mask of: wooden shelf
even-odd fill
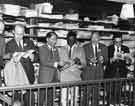
[[[29,17],[21,16],[17,16],[5,15],[4,13],[3,18],[3,19],[7,21],[12,21],[10,22],[15,21],[25,21],[23,20],[27,21],[26,20],[34,19],[39,23],[46,23],[44,22],[55,23],[59,22],[68,23],[72,23],[87,24],[102,25],[107,25],[105,24],[110,25],[114,25],[113,22],[109,21],[111,22],[107,21],[101,21],[97,20],[99,21],[94,21],[90,20],[90,21],[77,20],[63,19],[57,19],[51,18],[37,17]]]
[[[114,29],[106,29],[108,28],[104,29],[97,29],[83,28],[64,28],[50,27],[45,27],[37,25],[28,25],[27,28],[31,28],[44,29],[57,30],[62,30],[73,31],[71,30],[76,31],[91,31],[89,32],[93,31],[104,32],[110,32],[114,33],[112,32],[121,33],[130,34],[134,34],[135,32],[135,31],[122,30]]]
[[[74,23],[87,24],[93,24],[100,25],[98,24],[103,25],[105,24],[114,25],[113,22],[105,21],[91,21],[93,20],[89,21],[76,20],[64,19],[58,19],[50,18],[36,17],[27,17],[27,19],[36,19],[38,23],[42,23],[46,22],[55,23],[59,22],[68,23]]]

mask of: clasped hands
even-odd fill
[[[98,56],[100,57],[92,57],[90,60],[90,64],[97,64],[98,62],[103,63],[104,61],[104,57],[102,56]]]

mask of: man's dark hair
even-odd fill
[[[67,35],[67,39],[68,38],[72,36],[75,38],[77,37],[77,36],[76,32],[72,31],[69,31]]]
[[[46,38],[50,38],[54,35],[56,35],[56,38],[58,36],[55,32],[51,31],[53,32],[48,32],[46,36]]]
[[[113,40],[116,38],[121,38],[122,40],[122,34],[120,33],[113,33]]]

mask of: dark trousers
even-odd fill
[[[34,93],[33,91],[29,92],[31,91],[26,91],[25,95],[24,93],[23,95],[21,91],[15,91],[14,96],[14,101],[17,100],[22,101],[20,102],[24,104],[24,106],[34,106],[34,96],[35,98]]]
[[[40,90],[39,101],[39,106],[44,106],[42,105],[49,106],[53,106],[53,88],[49,88],[46,90],[47,89],[42,89]]]
[[[98,106],[99,98],[99,89],[96,87],[86,86],[88,87],[84,87],[83,94],[83,102],[82,100],[83,104],[82,102],[83,105],[81,106],[89,106],[89,105],[92,106]],[[90,105],[89,103],[90,103],[92,104]],[[92,102],[90,102],[90,101],[91,101]]]

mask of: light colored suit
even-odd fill
[[[68,62],[72,62],[75,58],[79,58],[82,65],[83,67],[86,64],[84,51],[82,47],[76,44],[74,45],[73,46],[71,50],[71,56],[69,59],[69,51],[70,47],[68,45],[63,47],[59,48],[60,60],[63,61]],[[82,69],[81,71],[78,67],[78,65],[74,65],[62,71],[60,76],[61,82],[66,81],[77,81],[81,80],[80,73],[81,75]],[[73,102],[75,102],[75,105],[76,106],[78,106],[77,102],[78,100],[78,93],[79,89],[76,85],[75,89],[75,93],[74,90],[74,88],[73,87],[69,88],[69,92],[70,91],[68,95],[70,98],[71,102],[71,106],[74,104]],[[61,95],[62,97],[62,101],[61,99],[62,106],[66,106],[67,102],[70,102],[68,101],[70,100],[67,101],[67,88],[63,88],[62,91]],[[75,94],[75,99],[74,99],[73,98]],[[74,100],[76,101],[72,101]]]
[[[81,65],[73,65],[70,67],[66,69],[62,72],[61,71],[61,76],[62,78],[61,77],[61,81],[71,81],[71,77],[72,78],[70,74],[70,70],[72,74],[73,73],[75,73],[71,75],[74,77],[72,81],[82,80],[81,79],[80,75],[82,71],[83,70],[80,70],[79,66],[83,66],[82,67],[86,65],[85,54],[83,49],[80,45],[74,44],[72,48],[71,55],[70,59],[69,56],[69,46],[67,45],[63,47],[59,48],[59,52],[60,56],[59,54],[60,58],[60,61],[69,62],[71,63],[76,58],[80,59]],[[69,78],[67,79],[63,79],[64,78]],[[66,77],[62,77],[64,75]],[[76,76],[73,76],[74,75]]]

